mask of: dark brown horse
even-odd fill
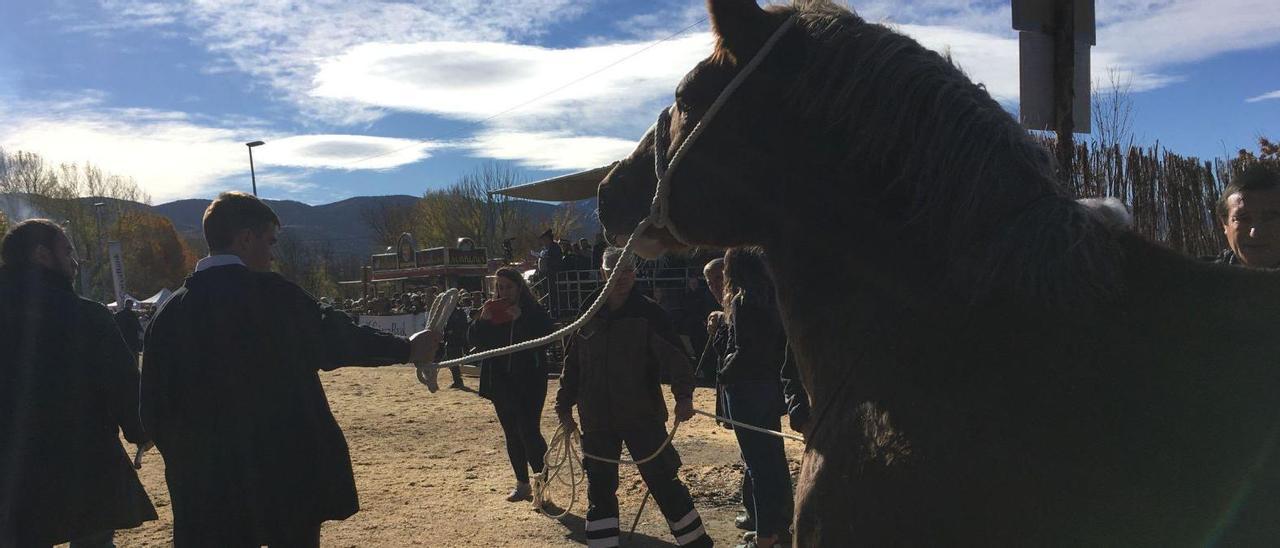
[[[761,11],[753,0],[710,0],[709,7],[719,45],[680,84],[666,124],[659,124],[599,187],[600,217],[612,239],[624,237],[646,213],[655,186],[654,155],[670,159],[725,85],[789,17],[797,18],[671,173],[670,217],[681,235],[693,245],[763,245],[769,255],[788,329],[816,410],[797,493],[796,529],[802,545],[998,546],[1271,544],[1280,539],[1280,473],[1273,452],[1280,415],[1280,275],[1201,264],[1147,242],[1066,197],[1054,181],[1048,156],[989,95],[943,58],[901,35],[822,1]],[[650,229],[643,248],[656,252],[684,248],[665,229]]]

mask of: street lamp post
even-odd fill
[[[254,167],[252,149],[255,147],[265,144],[264,141],[259,140],[246,143],[249,153],[253,194],[256,198],[257,194],[256,185],[256,175],[254,172]]]
[[[93,204],[96,223],[96,230],[98,237],[98,245],[96,251],[90,255],[95,259],[93,267],[95,275],[99,274],[107,262],[106,258],[108,254],[105,235],[103,228],[103,214],[106,204],[103,202],[97,202]],[[84,285],[88,285],[87,279]]]

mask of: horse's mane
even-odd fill
[[[1049,155],[982,87],[974,84],[949,60],[883,25],[867,23],[851,12],[826,0],[798,0],[794,6],[780,10],[793,13],[816,46],[807,48],[804,71],[794,82],[788,106],[806,124],[846,140],[836,173],[848,174],[850,189],[895,210],[887,212],[922,234],[932,235],[945,264],[947,282],[976,302],[1009,290],[1055,308],[1107,301],[1121,291],[1119,250],[1111,230],[1070,199],[1057,182]]]

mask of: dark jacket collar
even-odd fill
[[[595,318],[606,319],[621,318],[639,315],[643,315],[643,306],[646,299],[643,294],[639,292],[637,288],[633,287],[627,299],[622,306],[615,310],[611,310],[607,301],[596,314]],[[586,312],[591,305],[600,294],[601,288],[593,292],[589,298],[584,301],[583,306],[579,313]]]
[[[36,265],[24,268],[18,268],[6,265],[0,267],[0,284],[29,288],[35,286],[74,293],[72,281],[63,274],[54,270]]]

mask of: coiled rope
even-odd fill
[[[435,296],[429,311],[426,326],[426,330],[438,333],[442,332],[455,308],[461,291],[457,288],[451,288]],[[416,372],[419,381],[426,386],[433,393],[439,390],[438,381],[439,366],[425,365],[417,365]]]
[[[544,456],[544,469],[533,477],[533,506],[540,512],[554,519],[559,519],[569,514],[577,503],[578,488],[585,480],[585,472],[578,463],[583,462],[583,457],[613,464],[638,466],[657,458],[672,442],[682,422],[678,418],[674,421],[671,431],[661,445],[651,454],[639,459],[613,459],[590,454],[581,450],[581,433],[576,429],[570,430],[561,422],[548,444],[548,449]],[[804,437],[759,427],[723,417],[694,408],[694,413],[731,424],[736,428],[743,428],[765,434],[803,443]],[[557,514],[547,509],[551,502],[546,492],[555,482],[570,489],[570,497],[567,505]],[[629,530],[633,534],[649,498],[649,493],[647,489],[645,496]]]

